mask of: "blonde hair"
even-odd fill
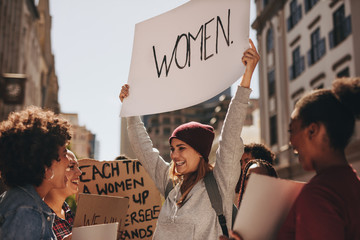
[[[171,165],[169,170],[169,174],[174,184],[181,182],[181,188],[180,186],[181,194],[182,194],[177,204],[180,208],[183,205],[188,194],[198,181],[199,181],[205,177],[207,173],[213,170],[213,166],[206,161],[203,157],[200,157],[200,161],[197,169],[195,172],[189,173],[184,179],[184,175],[182,175],[176,172],[175,165],[173,161],[172,160]]]

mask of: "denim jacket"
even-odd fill
[[[52,229],[52,227],[55,215],[42,199],[40,198],[33,185],[27,185],[22,187],[14,187],[3,193],[0,197],[0,239],[4,240],[17,239],[37,240],[42,239],[47,240],[49,239],[56,240],[56,237]]]

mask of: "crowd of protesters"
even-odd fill
[[[129,140],[136,156],[148,173],[165,199],[158,217],[153,239],[242,239],[241,232],[231,231],[233,222],[234,202],[240,208],[249,177],[253,173],[279,177],[274,167],[275,155],[266,145],[255,143],[244,146],[241,134],[251,90],[250,86],[252,75],[260,57],[253,43],[249,39],[250,47],[244,53],[241,61],[246,67],[237,90],[231,101],[220,135],[215,164],[209,164],[209,156],[215,135],[213,127],[199,122],[188,122],[177,127],[172,133],[169,139],[170,156],[172,160],[170,164],[163,160],[158,150],[154,148],[140,117],[127,117]],[[296,103],[289,128],[291,146],[298,156],[301,165],[305,171],[315,171],[316,175],[303,187],[278,233],[277,239],[360,239],[360,179],[346,159],[345,150],[354,132],[355,122],[360,116],[360,78],[341,78],[334,81],[331,89],[315,90],[305,95]],[[70,195],[77,193],[81,174],[75,154],[68,150],[67,146],[71,138],[69,122],[50,111],[31,106],[21,111],[11,113],[6,120],[0,123],[0,165],[1,183],[7,187],[0,197],[0,239],[71,239],[71,233],[74,216],[65,200]],[[213,205],[213,200],[209,191],[208,178],[212,187],[219,193],[217,201],[222,211],[218,213]],[[131,93],[130,86],[126,84],[122,87],[119,97],[122,103]]]

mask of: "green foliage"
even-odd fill
[[[65,201],[66,201],[74,215],[75,215],[76,211],[77,205],[75,197],[75,193],[74,195],[71,195],[67,197]]]

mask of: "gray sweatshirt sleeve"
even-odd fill
[[[169,164],[159,155],[159,151],[154,148],[151,140],[147,133],[143,123],[140,119],[140,117],[127,117],[127,124],[129,140],[133,150],[137,158],[141,163],[146,170],[149,175],[155,183],[160,192],[160,193],[164,195],[165,190],[169,177]]]
[[[251,89],[248,88],[238,87],[236,94],[232,99],[227,112],[221,132],[219,140],[219,146],[216,153],[216,160],[214,170],[214,176],[217,181],[222,198],[224,211],[226,218],[228,228],[230,229],[232,220],[231,219],[232,207],[235,191],[235,187],[240,175],[240,160],[242,156],[244,147],[241,137],[241,133],[245,118],[250,92],[251,94]]]

